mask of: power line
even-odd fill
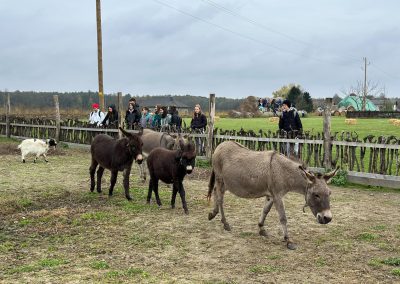
[[[372,67],[381,72],[389,77],[391,77],[395,79],[400,79],[400,77],[389,73],[380,68],[373,63],[370,63]]]
[[[197,20],[208,24],[216,27],[225,31],[246,39],[252,41],[256,42],[262,45],[270,47],[280,51],[283,52],[289,53],[297,56],[315,60],[321,62],[327,62],[321,59],[309,56],[295,52],[277,46],[258,39],[251,37],[230,29],[220,25],[214,23],[199,17],[187,12],[173,6],[164,2],[157,0],[152,0],[155,2],[169,8],[174,10],[185,15],[193,18]]]
[[[296,38],[282,32],[277,31],[266,26],[256,21],[242,15],[213,1],[209,0],[199,0],[203,2],[204,2],[221,10],[235,17],[237,17],[244,21],[245,21],[254,25],[260,28],[279,35],[286,38],[299,43],[309,46],[313,46],[312,44]]]

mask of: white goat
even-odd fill
[[[25,163],[25,156],[29,154],[33,154],[36,155],[35,160],[34,158],[34,163],[36,163],[37,158],[43,155],[44,158],[47,163],[48,161],[46,157],[46,153],[48,152],[50,146],[52,146],[56,147],[57,143],[54,139],[40,140],[42,139],[24,139],[18,147],[21,151],[22,157],[22,162]]]

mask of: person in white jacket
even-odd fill
[[[89,124],[93,126],[98,127],[104,119],[105,117],[104,113],[99,110],[99,104],[95,103],[92,104],[93,111],[90,113],[89,118]]]

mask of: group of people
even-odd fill
[[[179,115],[178,111],[175,106],[165,107],[167,106],[156,105],[153,111],[150,111],[148,107],[143,107],[140,109],[134,97],[129,101],[125,116],[125,128],[129,129],[133,129],[137,126],[144,128],[148,128],[165,130],[175,126],[177,131],[181,131],[182,119]],[[99,108],[99,104],[95,103],[91,105],[93,109],[89,116],[89,124],[95,127],[116,127],[120,118],[119,114],[114,104],[109,105],[107,113],[105,115]],[[198,103],[194,108],[193,114],[190,126],[193,131],[198,132],[204,132],[207,124],[206,116],[202,113],[200,105]]]

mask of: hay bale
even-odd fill
[[[388,123],[395,124],[395,122],[399,119],[394,119],[392,118],[388,120],[390,122]]]
[[[398,119],[396,120],[392,123],[396,126],[400,126],[400,120]]]
[[[279,121],[279,117],[271,117],[267,120],[271,123],[277,124]]]
[[[356,125],[357,123],[357,119],[345,119],[345,123],[348,125]]]

